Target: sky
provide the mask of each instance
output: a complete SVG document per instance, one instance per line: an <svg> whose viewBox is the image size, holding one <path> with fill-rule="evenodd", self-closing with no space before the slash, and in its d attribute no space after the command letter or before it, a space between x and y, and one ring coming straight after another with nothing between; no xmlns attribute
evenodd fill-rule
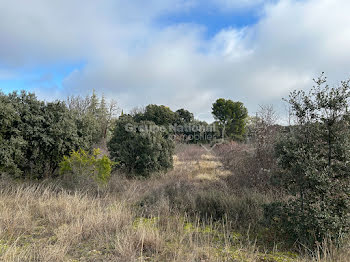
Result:
<svg viewBox="0 0 350 262"><path fill-rule="evenodd" d="M252 116L262 104L273 104L281 118L286 117L287 111L282 99L295 89L309 89L313 84L312 79L325 72L332 86L350 77L350 1L346 0L132 0L33 0L29 1L13 0L0 0L0 89L5 93L22 89L34 92L41 99L47 100L64 99L69 95L87 95L93 90L109 99L115 99L124 111L152 104L166 105L173 109L186 108L201 120L211 121L211 105L218 97L243 102Z"/></svg>

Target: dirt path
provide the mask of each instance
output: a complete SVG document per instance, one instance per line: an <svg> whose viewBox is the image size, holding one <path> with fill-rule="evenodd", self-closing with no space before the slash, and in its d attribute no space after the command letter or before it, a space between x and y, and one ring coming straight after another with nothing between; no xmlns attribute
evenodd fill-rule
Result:
<svg viewBox="0 0 350 262"><path fill-rule="evenodd" d="M182 145L182 147L177 149L178 152L174 158L174 170L189 174L189 178L194 180L203 181L217 181L230 174L230 172L224 169L222 164L218 158L211 151L204 148L200 146L194 145Z"/></svg>

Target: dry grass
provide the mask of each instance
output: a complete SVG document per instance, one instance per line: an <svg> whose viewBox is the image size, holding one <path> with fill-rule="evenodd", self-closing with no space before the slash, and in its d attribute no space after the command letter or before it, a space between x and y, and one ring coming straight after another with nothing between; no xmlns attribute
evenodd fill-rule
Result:
<svg viewBox="0 0 350 262"><path fill-rule="evenodd" d="M0 261L7 261L180 261L255 261L266 262L311 261L311 259L302 259L293 254L274 251L265 252L263 247L253 238L249 239L244 232L236 228L246 220L253 219L257 220L260 212L254 205L247 207L256 201L268 201L258 194L250 193L245 196L237 196L229 193L224 179L228 174L214 156L206 154L200 147L189 146L189 152L179 152L174 171L145 180L131 180L115 174L107 187L101 190L82 189L78 191L68 191L55 182L35 183L17 183L13 181L0 180ZM338 252L335 248L329 247L320 250L313 261L349 261L350 251L346 249ZM200 210L211 212L218 207L228 214L224 220L202 219ZM150 206L145 202L151 199Z"/></svg>
<svg viewBox="0 0 350 262"><path fill-rule="evenodd" d="M229 237L221 236L220 244L216 239L217 231L212 228L207 228L199 223L193 225L183 216L172 215L167 217L139 218L125 202L107 196L99 198L95 198L82 194L69 194L64 191L57 192L53 187L31 185L27 186L22 186L7 184L5 189L1 190L0 207L1 214L0 219L0 256L3 261L149 261L193 261L197 259L201 261L222 261L218 257L218 252L232 247L225 245L225 242L230 243Z"/></svg>

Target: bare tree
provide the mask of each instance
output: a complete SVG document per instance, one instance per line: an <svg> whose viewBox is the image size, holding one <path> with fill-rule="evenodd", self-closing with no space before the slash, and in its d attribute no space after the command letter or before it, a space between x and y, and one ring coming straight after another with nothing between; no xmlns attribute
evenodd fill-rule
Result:
<svg viewBox="0 0 350 262"><path fill-rule="evenodd" d="M90 104L90 97L88 96L87 95L84 99L82 96L78 95L79 96L75 96L71 95L73 96L68 96L65 102L69 110L74 111L80 115L80 116L86 114Z"/></svg>
<svg viewBox="0 0 350 262"><path fill-rule="evenodd" d="M260 109L257 113L256 121L254 130L255 142L256 151L258 159L264 167L269 168L273 162L274 156L273 158L274 152L274 142L276 137L277 129L277 125L278 115L274 109L273 105L260 105Z"/></svg>

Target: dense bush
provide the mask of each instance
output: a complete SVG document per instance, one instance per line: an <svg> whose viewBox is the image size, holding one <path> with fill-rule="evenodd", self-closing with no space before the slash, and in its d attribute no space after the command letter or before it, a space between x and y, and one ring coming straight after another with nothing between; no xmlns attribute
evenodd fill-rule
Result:
<svg viewBox="0 0 350 262"><path fill-rule="evenodd" d="M144 109L134 109L132 116L135 122L149 121L154 122L157 126L162 126L168 130L175 138L177 142L182 143L192 143L190 144L208 143L212 142L216 137L219 137L218 130L215 125L210 125L204 121L201 121L194 119L193 113L189 112L190 111L184 109L180 109L174 112L168 107L163 105L158 105L150 104Z"/></svg>
<svg viewBox="0 0 350 262"><path fill-rule="evenodd" d="M152 122L147 121L135 122L132 117L128 115L123 115L117 122L111 139L108 144L108 147L112 158L126 168L129 173L134 173L138 175L146 176L153 172L166 170L172 167L173 163L174 144L166 130L159 127Z"/></svg>
<svg viewBox="0 0 350 262"><path fill-rule="evenodd" d="M309 246L320 243L326 238L336 242L345 234L349 232L350 226L350 145L349 118L347 110L349 103L350 91L349 82L342 82L341 87L329 88L326 84L326 79L322 76L316 81L316 86L307 94L302 91L291 93L289 101L297 121L296 125L289 133L282 137L275 147L278 158L279 171L276 179L279 183L290 195L287 201L272 204L266 208L267 217L273 226L278 229L292 241L298 241Z"/></svg>
<svg viewBox="0 0 350 262"><path fill-rule="evenodd" d="M183 109L180 109L175 112L173 112L168 106L151 104L146 106L144 110L138 110L133 114L135 122L146 121L151 121L158 125L168 126L169 125L183 125L191 123L194 119L193 114L187 110Z"/></svg>
<svg viewBox="0 0 350 262"><path fill-rule="evenodd" d="M0 141L0 172L14 177L20 177L41 178L51 176L56 169L63 156L83 144L85 139L84 135L79 133L74 116L69 111L63 102L59 102L45 103L37 99L34 94L23 92L19 93L13 93L8 95L0 94L0 105L2 117L1 118Z"/></svg>
<svg viewBox="0 0 350 262"><path fill-rule="evenodd" d="M93 154L89 154L85 151L81 149L77 151L72 151L69 156L64 156L64 159L59 163L60 169L60 175L64 176L64 178L72 183L76 182L78 183L83 180L88 180L93 181L99 184L103 184L107 183L111 175L111 171L114 164L106 155L102 156L99 149L94 149Z"/></svg>
<svg viewBox="0 0 350 262"><path fill-rule="evenodd" d="M98 142L106 136L109 124L112 120L114 105L109 105L109 110L103 98L99 100L95 94L85 99L71 97L67 102L58 101L48 103L38 100L34 94L23 91L20 93L12 93L7 95L0 93L0 175L7 175L14 178L30 178L41 179L55 175L58 166L64 155L68 155L73 150L77 150L80 148L87 150L91 150L93 145Z"/></svg>

